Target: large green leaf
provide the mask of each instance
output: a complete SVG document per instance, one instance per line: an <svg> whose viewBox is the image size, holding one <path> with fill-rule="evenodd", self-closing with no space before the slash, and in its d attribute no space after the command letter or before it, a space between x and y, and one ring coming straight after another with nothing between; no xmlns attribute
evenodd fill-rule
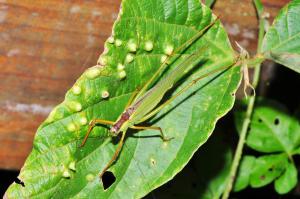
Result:
<svg viewBox="0 0 300 199"><path fill-rule="evenodd" d="M240 68L233 68L221 73L212 75L204 79L183 95L178 98L147 123L161 127L166 135L175 139L165 143L158 137L156 131L129 132L125 142L126 146L122 151L116 162L110 169L116 177L114 184L105 191L98 175L112 156L116 147L116 140L107 136L107 129L100 125L94 129L84 148L77 148L88 128L88 121L95 118L114 120L121 114L131 94L149 79L168 53L182 44L213 21L213 16L210 9L204 6L197 0L124 0L120 14L113 28L113 35L105 43L106 50L101 56L99 61L102 67L97 66L89 69L79 78L71 90L67 92L65 100L53 110L47 119L39 128L34 141L34 147L21 171L19 178L25 183L25 187L15 183L11 185L6 194L7 198L139 198L173 178L187 163L198 148L207 141L213 130L217 120L228 112L232 107L235 98L234 94L240 82ZM203 54L206 58L201 65L178 84L168 95L172 95L192 79L214 68L228 65L234 63L234 54L225 31L218 21L208 32L183 53L189 54L206 46L207 48Z"/></svg>
<svg viewBox="0 0 300 199"><path fill-rule="evenodd" d="M300 14L299 16L300 10L300 0L293 0L286 6L282 9L274 21L273 25L269 29L264 39L262 48L267 58L269 58L277 62L286 66L299 73L300 73Z"/></svg>
<svg viewBox="0 0 300 199"><path fill-rule="evenodd" d="M278 154L280 155L270 155L262 156L256 159L255 162L254 166L252 167L252 171L250 177L250 185L253 187L261 187L266 185L270 183L282 174L285 169L286 165L288 161L287 156L283 154Z"/></svg>

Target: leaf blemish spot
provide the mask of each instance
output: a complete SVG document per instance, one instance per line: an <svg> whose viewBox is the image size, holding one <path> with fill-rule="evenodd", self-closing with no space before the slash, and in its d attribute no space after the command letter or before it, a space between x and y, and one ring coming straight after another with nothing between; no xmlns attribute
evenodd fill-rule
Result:
<svg viewBox="0 0 300 199"><path fill-rule="evenodd" d="M55 120L56 119L61 119L63 116L64 115L60 113L57 108L54 108L50 113L48 119L46 120L50 121L50 122Z"/></svg>
<svg viewBox="0 0 300 199"><path fill-rule="evenodd" d="M143 48L147 51L151 51L153 48L153 42L151 41L147 41L145 44L145 48Z"/></svg>
<svg viewBox="0 0 300 199"><path fill-rule="evenodd" d="M82 110L82 106L81 103L75 101L71 101L67 103L67 106L71 108L73 110L78 112Z"/></svg>
<svg viewBox="0 0 300 199"><path fill-rule="evenodd" d="M126 67L122 64L120 62L117 66L117 70L120 71L124 70L125 68Z"/></svg>
<svg viewBox="0 0 300 199"><path fill-rule="evenodd" d="M123 71L120 71L118 74L120 79L124 79L126 77L126 73L123 69Z"/></svg>
<svg viewBox="0 0 300 199"><path fill-rule="evenodd" d="M95 68L91 68L87 70L85 74L86 74L87 78L92 79L93 79L99 75L100 75L100 70L99 69L94 67Z"/></svg>
<svg viewBox="0 0 300 199"><path fill-rule="evenodd" d="M151 165L154 166L156 165L156 160L154 158L150 158Z"/></svg>
<svg viewBox="0 0 300 199"><path fill-rule="evenodd" d="M65 169L62 174L63 177L66 178L70 178L71 176L71 175L68 169Z"/></svg>
<svg viewBox="0 0 300 199"><path fill-rule="evenodd" d="M75 171L76 170L75 165L76 164L75 161L73 161L68 165L70 166L68 166L70 170Z"/></svg>
<svg viewBox="0 0 300 199"><path fill-rule="evenodd" d="M134 57L131 53L128 53L125 59L126 64L127 63L131 63L133 61Z"/></svg>
<svg viewBox="0 0 300 199"><path fill-rule="evenodd" d="M122 40L118 39L115 40L115 44L118 48L119 47L122 45Z"/></svg>
<svg viewBox="0 0 300 199"><path fill-rule="evenodd" d="M99 58L98 63L103 66L107 65L108 61L108 60L107 56L101 55Z"/></svg>
<svg viewBox="0 0 300 199"><path fill-rule="evenodd" d="M78 95L81 93L81 89L78 85L74 85L72 89L73 94Z"/></svg>
<svg viewBox="0 0 300 199"><path fill-rule="evenodd" d="M161 63L163 63L167 60L167 56L166 55L162 55L161 59Z"/></svg>
<svg viewBox="0 0 300 199"><path fill-rule="evenodd" d="M109 97L109 92L107 90L103 90L105 91L102 91L101 96L104 100L105 99Z"/></svg>
<svg viewBox="0 0 300 199"><path fill-rule="evenodd" d="M93 181L95 178L96 177L92 174L87 174L86 176L86 180L89 182Z"/></svg>
<svg viewBox="0 0 300 199"><path fill-rule="evenodd" d="M114 37L112 36L110 36L107 40L108 43L113 44L114 42Z"/></svg>
<svg viewBox="0 0 300 199"><path fill-rule="evenodd" d="M164 53L167 55L171 55L173 53L174 47L174 46L169 44L167 45L166 45L164 49Z"/></svg>
<svg viewBox="0 0 300 199"><path fill-rule="evenodd" d="M87 123L87 118L84 116L83 116L79 119L79 123L82 125L86 125Z"/></svg>
<svg viewBox="0 0 300 199"><path fill-rule="evenodd" d="M137 44L132 40L130 40L127 45L129 51L132 52L136 52L137 48Z"/></svg>
<svg viewBox="0 0 300 199"><path fill-rule="evenodd" d="M162 146L164 149L167 148L169 142L163 142Z"/></svg>
<svg viewBox="0 0 300 199"><path fill-rule="evenodd" d="M70 123L67 127L68 131L72 132L76 130L76 127L74 123Z"/></svg>

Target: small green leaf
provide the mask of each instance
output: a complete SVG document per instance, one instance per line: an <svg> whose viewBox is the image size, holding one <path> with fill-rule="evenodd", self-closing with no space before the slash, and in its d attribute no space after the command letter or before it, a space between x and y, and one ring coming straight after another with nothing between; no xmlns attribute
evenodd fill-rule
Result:
<svg viewBox="0 0 300 199"><path fill-rule="evenodd" d="M151 125L160 126L168 137L175 137L169 142L163 142L159 137L159 133L153 130L137 131L129 131L125 140L125 144L116 162L109 169L117 179L107 190L103 190L103 185L98 176L113 155L118 139L109 137L107 128L101 125L94 128L88 141L82 149L78 147L87 131L89 121L96 118L115 121L123 111L132 93L149 79L161 64L162 60L168 55L213 21L215 17L209 8L201 4L199 0L165 0L161 1L153 0L123 0L121 11L114 25L112 35L105 43L105 50L98 62L98 66L88 69L77 81L73 88L67 92L64 102L55 108L44 123L40 126L34 140L34 147L21 171L19 178L25 183L25 187L15 183L10 186L6 194L8 198L140 198L173 178L187 163L198 148L205 143L212 133L218 119L227 113L232 107L235 99L234 94L240 82L240 71L238 67L205 78L166 107L147 123ZM187 50L182 55L180 60L202 48L207 47L203 55L208 60L186 76L170 91L169 96L176 93L195 78L211 69L231 65L235 60L235 55L223 26L218 22ZM171 64L170 69L175 67Z"/></svg>
<svg viewBox="0 0 300 199"><path fill-rule="evenodd" d="M285 194L291 191L297 184L297 169L293 163L288 162L288 163L286 166L285 172L275 181L275 190L280 194Z"/></svg>
<svg viewBox="0 0 300 199"><path fill-rule="evenodd" d="M298 119L290 115L285 111L286 109L284 106L273 101L265 99L257 100L257 104L254 110L246 143L250 147L258 151L267 153L274 152L284 152L288 154L286 155L291 155L296 148L299 147L300 141L300 125ZM235 114L236 118L236 123L239 130L241 125L242 120L244 117L245 111L241 110Z"/></svg>
<svg viewBox="0 0 300 199"><path fill-rule="evenodd" d="M287 162L288 164L288 159L286 155L284 154L280 154L276 155L268 155L262 156L256 159L255 162L250 179L250 185L255 188L264 186L270 183L284 172Z"/></svg>
<svg viewBox="0 0 300 199"><path fill-rule="evenodd" d="M292 0L288 5L283 8L275 19L273 25L269 29L265 36L262 49L266 57L286 66L300 74L300 14L299 16L300 10L300 0Z"/></svg>
<svg viewBox="0 0 300 199"><path fill-rule="evenodd" d="M246 156L248 155L244 156L240 163L239 170L237 174L237 177L235 181L234 187L234 191L236 192L240 191L248 186L249 182L253 167L255 163L255 159L257 159L253 156Z"/></svg>

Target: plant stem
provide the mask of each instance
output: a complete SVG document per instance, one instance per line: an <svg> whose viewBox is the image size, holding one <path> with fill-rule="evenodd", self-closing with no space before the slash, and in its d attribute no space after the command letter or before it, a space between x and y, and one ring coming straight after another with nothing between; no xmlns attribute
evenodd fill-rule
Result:
<svg viewBox="0 0 300 199"><path fill-rule="evenodd" d="M249 99L247 107L246 115L244 121L243 120L242 130L240 134L239 140L236 151L235 152L234 159L231 168L229 178L222 196L222 199L227 199L232 189L235 178L242 154L248 130L252 115L255 102L256 96L251 96ZM265 19L261 18L260 12L259 14L259 35L258 42L257 53L261 53L262 42L264 35L265 32L264 28L265 24ZM260 63L255 65L254 70L254 74L252 84L253 87L256 88L258 84L260 76L261 65Z"/></svg>

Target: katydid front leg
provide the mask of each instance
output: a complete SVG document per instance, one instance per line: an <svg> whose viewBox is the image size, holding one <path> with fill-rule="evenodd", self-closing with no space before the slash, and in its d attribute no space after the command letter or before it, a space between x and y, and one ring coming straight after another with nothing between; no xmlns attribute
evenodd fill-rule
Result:
<svg viewBox="0 0 300 199"><path fill-rule="evenodd" d="M80 146L81 147L83 147L87 140L89 135L94 127L98 124L111 125L115 124L114 123L113 121L98 119L94 119L90 121L87 133L86 134L83 141Z"/></svg>

